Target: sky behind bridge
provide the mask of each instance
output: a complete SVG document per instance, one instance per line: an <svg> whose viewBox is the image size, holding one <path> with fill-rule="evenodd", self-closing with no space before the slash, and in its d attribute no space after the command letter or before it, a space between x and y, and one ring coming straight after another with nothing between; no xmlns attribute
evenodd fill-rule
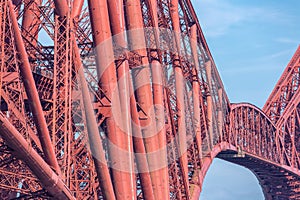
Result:
<svg viewBox="0 0 300 200"><path fill-rule="evenodd" d="M300 11L300 0L285 0L285 1L273 0L192 0L195 9L208 44L223 81L228 96L231 102L250 102L262 108L280 76L300 43ZM227 162L215 159L205 179L201 200L257 200L264 199L262 192L257 180L249 170Z"/></svg>

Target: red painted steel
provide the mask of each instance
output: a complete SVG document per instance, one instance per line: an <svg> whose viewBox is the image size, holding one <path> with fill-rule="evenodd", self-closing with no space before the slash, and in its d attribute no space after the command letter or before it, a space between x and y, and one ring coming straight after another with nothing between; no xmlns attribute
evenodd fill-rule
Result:
<svg viewBox="0 0 300 200"><path fill-rule="evenodd" d="M35 174L39 179L43 186L51 195L57 199L76 199L66 186L65 184L59 177L43 159L35 150L30 147L28 147L28 143L9 121L5 117L1 112L0 117L0 121L1 127L0 125L1 136L8 144L10 146L17 152L16 156L24 161Z"/></svg>
<svg viewBox="0 0 300 200"><path fill-rule="evenodd" d="M24 0L20 1L0 0L0 187L0 199L7 199L159 199L199 199L205 175L215 157L249 168L258 178L266 199L300 199L300 161L299 157L300 143L300 46L297 50L262 110L248 103L233 104L229 101L190 0L88 0L64 0L56 1Z"/></svg>
<svg viewBox="0 0 300 200"><path fill-rule="evenodd" d="M114 55L111 37L110 19L108 13L107 1L102 1L88 1L89 5L94 42L94 47L97 54L96 58L97 64L97 72L100 85L105 95L109 98L112 103L111 107L114 107L115 111L106 116L107 135L109 142L108 146L109 150L109 154L108 158L111 166L113 183L115 191L116 199L135 199L135 190L133 189L135 186L134 163L130 153L132 150L132 144L131 139L127 134L123 132L122 127L123 120L116 121L115 117L120 117L113 114L122 115L120 102L116 67L114 62ZM125 151L125 153L121 152Z"/></svg>
<svg viewBox="0 0 300 200"><path fill-rule="evenodd" d="M31 102L30 104L33 114L41 144L42 144L43 153L45 154L46 161L53 167L58 174L60 174L60 169L58 165L57 161L51 141L49 132L45 118L43 112L42 105L41 107L39 96L36 88L29 61L24 44L18 25L17 19L15 14L14 7L10 0L8 3L10 18L11 16L13 31L14 35L16 44L16 48L18 51L21 62L20 69L21 76L23 77L23 81L29 101Z"/></svg>
<svg viewBox="0 0 300 200"><path fill-rule="evenodd" d="M152 186L155 199L163 199L164 191L165 187L162 187L162 179L163 175L161 170L156 169L159 164L159 160L158 156L151 156L152 153L159 150L159 145L158 136L156 133L157 127L157 123L155 119L155 113L153 105L153 101L151 85L151 80L149 80L150 74L149 60L147 56L146 47L145 34L144 36L142 13L141 9L141 5L139 1L127 0L125 4L126 17L128 33L129 45L129 49L132 49L134 53L136 53L141 56L141 60L140 64L136 66L132 72L135 92L137 101L141 108L145 113L146 116L144 120L140 120L141 130L143 134L144 141L152 183Z"/></svg>

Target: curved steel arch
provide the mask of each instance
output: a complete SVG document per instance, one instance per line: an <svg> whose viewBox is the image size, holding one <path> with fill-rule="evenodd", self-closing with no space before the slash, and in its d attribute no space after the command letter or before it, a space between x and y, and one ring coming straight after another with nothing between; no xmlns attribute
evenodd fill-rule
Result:
<svg viewBox="0 0 300 200"><path fill-rule="evenodd" d="M230 143L236 145L240 150L244 152L245 159L241 158L237 159L233 157L226 157L225 152L220 155L223 159L242 165L250 169L257 177L263 189L266 199L295 199L299 198L299 176L300 172L298 167L299 161L298 157L294 158L290 152L297 152L295 146L291 141L289 149L282 138L282 130L277 128L265 114L258 108L250 104L233 104L231 114Z"/></svg>
<svg viewBox="0 0 300 200"><path fill-rule="evenodd" d="M300 180L299 176L300 172L299 168L292 165L290 161L291 159L287 152L280 137L280 131L278 131L273 123L263 111L254 105L247 103L231 104L230 121L230 127L227 139L219 143L213 147L208 157L203 158L201 172L199 172L200 187L196 189L193 198L194 200L199 199L200 193L205 176L213 159L217 157L235 164L248 168L257 178L263 190L266 199L298 199L300 196L299 192L300 184Z"/></svg>

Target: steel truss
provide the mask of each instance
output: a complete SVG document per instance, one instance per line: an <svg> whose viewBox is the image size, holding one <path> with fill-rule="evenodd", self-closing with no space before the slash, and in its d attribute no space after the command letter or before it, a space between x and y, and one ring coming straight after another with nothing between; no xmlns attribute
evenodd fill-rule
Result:
<svg viewBox="0 0 300 200"><path fill-rule="evenodd" d="M205 175L213 159L217 157L249 168L257 177L263 189L266 199L299 199L300 136L300 78L299 47L262 110L250 104L231 104L227 96L190 0L54 0L0 0L0 189L0 199L97 199L199 199Z"/></svg>

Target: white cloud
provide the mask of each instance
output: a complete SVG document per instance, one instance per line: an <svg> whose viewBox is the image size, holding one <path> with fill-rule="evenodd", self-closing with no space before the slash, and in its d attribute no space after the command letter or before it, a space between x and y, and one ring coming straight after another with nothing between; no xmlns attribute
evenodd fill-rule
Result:
<svg viewBox="0 0 300 200"><path fill-rule="evenodd" d="M289 55L292 55L293 51L289 49L288 50L284 50L277 52L265 55L255 59L257 59L257 60L256 64L252 63L246 63L242 62L236 65L240 67L225 68L225 69L221 68L220 71L223 76L234 76L238 75L245 76L248 74L258 74L267 73L271 71L278 70L282 69L285 66L280 63L278 63L278 59L284 58L287 57L292 57Z"/></svg>
<svg viewBox="0 0 300 200"><path fill-rule="evenodd" d="M280 51L279 52L268 55L264 57L265 60L276 59L274 58L283 57L288 57L287 55L291 54L292 52L292 50L290 49L286 50Z"/></svg>
<svg viewBox="0 0 300 200"><path fill-rule="evenodd" d="M296 45L300 43L300 41L294 39L286 38L278 38L274 41L285 44L296 44Z"/></svg>
<svg viewBox="0 0 300 200"><path fill-rule="evenodd" d="M200 21L206 32L206 36L211 37L215 37L223 35L227 33L230 28L236 25L239 25L246 22L253 21L257 21L258 19L263 20L271 21L278 20L282 19L281 13L276 10L269 10L258 7L236 5L227 0L192 0L193 4L197 11L197 13L200 17Z"/></svg>

